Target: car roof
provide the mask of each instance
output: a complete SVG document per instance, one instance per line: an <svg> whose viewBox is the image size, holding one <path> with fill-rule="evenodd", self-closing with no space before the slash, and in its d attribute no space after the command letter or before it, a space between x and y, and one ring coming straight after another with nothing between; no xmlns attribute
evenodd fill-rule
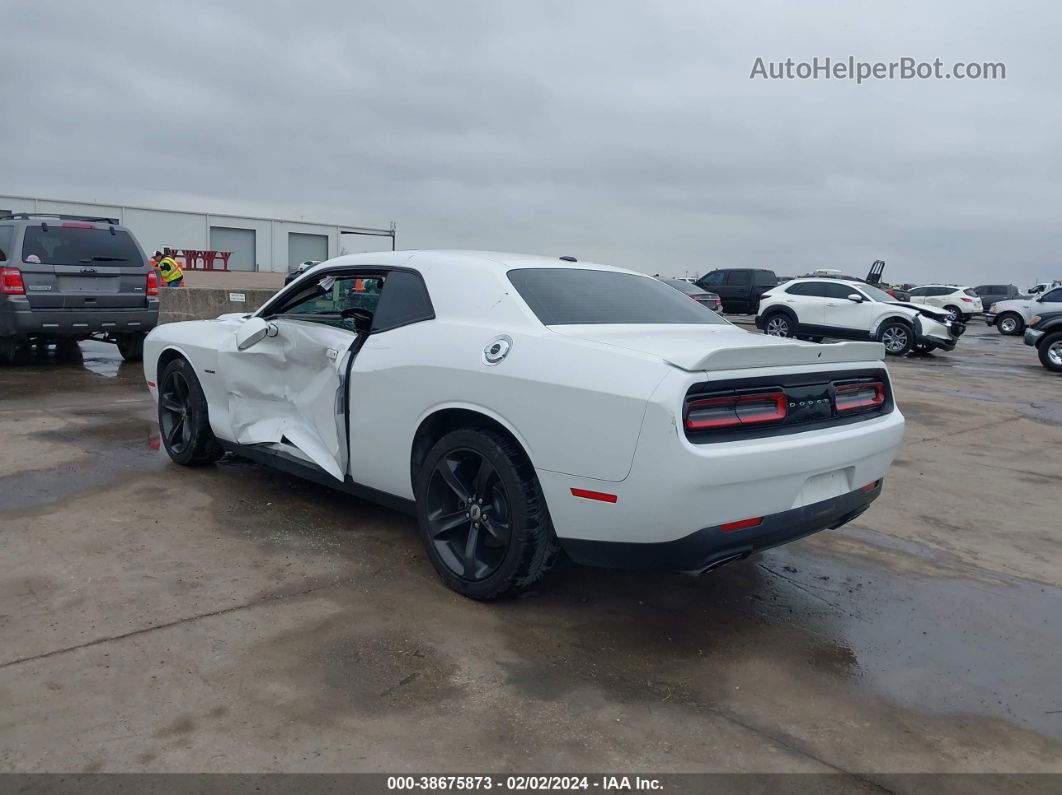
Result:
<svg viewBox="0 0 1062 795"><path fill-rule="evenodd" d="M811 276L807 277L801 277L795 278L783 284L787 284L809 282L816 282L837 283L846 285L851 287L862 288L872 286L867 283L852 279L848 279L825 276Z"/></svg>
<svg viewBox="0 0 1062 795"><path fill-rule="evenodd" d="M340 256L320 263L328 268L360 265L402 267L420 271L429 267L442 266L449 262L507 271L522 268L540 268L606 270L652 278L646 273L589 261L571 261L549 256L504 252L469 250L426 249L376 252Z"/></svg>

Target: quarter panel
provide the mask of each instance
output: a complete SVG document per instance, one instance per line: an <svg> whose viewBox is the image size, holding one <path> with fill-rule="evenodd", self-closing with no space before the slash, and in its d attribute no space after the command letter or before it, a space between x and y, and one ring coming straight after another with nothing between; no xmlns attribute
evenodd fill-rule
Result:
<svg viewBox="0 0 1062 795"><path fill-rule="evenodd" d="M613 481L623 479L629 470L648 398L669 369L656 358L547 332L520 332L479 324L433 320L370 336L354 361L350 384L351 476L358 482L399 496L412 497L409 468L413 437L422 420L437 409L462 405L499 418L521 439L536 468ZM514 342L510 353L500 364L488 366L482 352L496 335L509 332Z"/></svg>

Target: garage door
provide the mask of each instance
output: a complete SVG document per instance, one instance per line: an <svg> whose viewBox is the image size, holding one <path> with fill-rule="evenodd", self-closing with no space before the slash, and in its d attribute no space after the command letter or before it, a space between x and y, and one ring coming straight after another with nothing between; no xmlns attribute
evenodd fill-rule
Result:
<svg viewBox="0 0 1062 795"><path fill-rule="evenodd" d="M211 226L210 231L210 248L219 251L228 251L232 252L229 262L229 270L256 271L256 243L255 230L226 227L219 227Z"/></svg>
<svg viewBox="0 0 1062 795"><path fill-rule="evenodd" d="M289 233L289 268L308 260L321 261L328 259L328 237L324 235L318 235L299 233Z"/></svg>

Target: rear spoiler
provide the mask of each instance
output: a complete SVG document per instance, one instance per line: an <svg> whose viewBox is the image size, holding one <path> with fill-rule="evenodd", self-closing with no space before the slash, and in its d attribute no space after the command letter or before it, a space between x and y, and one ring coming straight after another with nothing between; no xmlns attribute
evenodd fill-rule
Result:
<svg viewBox="0 0 1062 795"><path fill-rule="evenodd" d="M828 344L794 342L787 344L757 345L744 347L726 348L711 351L695 362L667 360L672 364L687 371L718 371L769 367L883 360L885 355L884 345L876 342L844 342Z"/></svg>

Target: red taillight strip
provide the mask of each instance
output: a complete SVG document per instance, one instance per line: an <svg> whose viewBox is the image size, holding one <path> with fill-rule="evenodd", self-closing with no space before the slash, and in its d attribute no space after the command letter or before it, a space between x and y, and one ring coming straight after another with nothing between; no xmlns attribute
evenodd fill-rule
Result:
<svg viewBox="0 0 1062 795"><path fill-rule="evenodd" d="M96 229L95 225L90 223L85 223L67 222L61 224L61 228L95 229Z"/></svg>
<svg viewBox="0 0 1062 795"><path fill-rule="evenodd" d="M733 427L784 420L786 413L786 396L781 392L723 396L692 401L687 405L684 419L685 427L689 430L701 430L717 428ZM692 419L690 414L700 408L715 408L718 407L731 407L734 411L733 416L702 420ZM741 405L756 402L775 404L773 409L746 416L739 416L736 411Z"/></svg>
<svg viewBox="0 0 1062 795"><path fill-rule="evenodd" d="M763 517L756 517L747 519L721 524L719 529L724 532L730 532L757 526L762 522Z"/></svg>
<svg viewBox="0 0 1062 795"><path fill-rule="evenodd" d="M882 406L885 401L885 391L883 382L862 382L864 383L844 384L836 387L835 396L835 405L838 412L844 412L864 408ZM855 394L869 391L874 391L873 397L862 398L846 397L846 395Z"/></svg>
<svg viewBox="0 0 1062 795"><path fill-rule="evenodd" d="M156 383L152 381L146 381L147 385L151 388L155 388L156 387Z"/></svg>
<svg viewBox="0 0 1062 795"><path fill-rule="evenodd" d="M868 492L872 491L877 488L880 484L882 480L876 480L862 487L862 492Z"/></svg>
<svg viewBox="0 0 1062 795"><path fill-rule="evenodd" d="M609 503L616 503L618 499L617 495L601 492L577 488L570 488L572 496Z"/></svg>
<svg viewBox="0 0 1062 795"><path fill-rule="evenodd" d="M146 274L146 295L151 296L158 296L159 282L157 274L153 269Z"/></svg>

